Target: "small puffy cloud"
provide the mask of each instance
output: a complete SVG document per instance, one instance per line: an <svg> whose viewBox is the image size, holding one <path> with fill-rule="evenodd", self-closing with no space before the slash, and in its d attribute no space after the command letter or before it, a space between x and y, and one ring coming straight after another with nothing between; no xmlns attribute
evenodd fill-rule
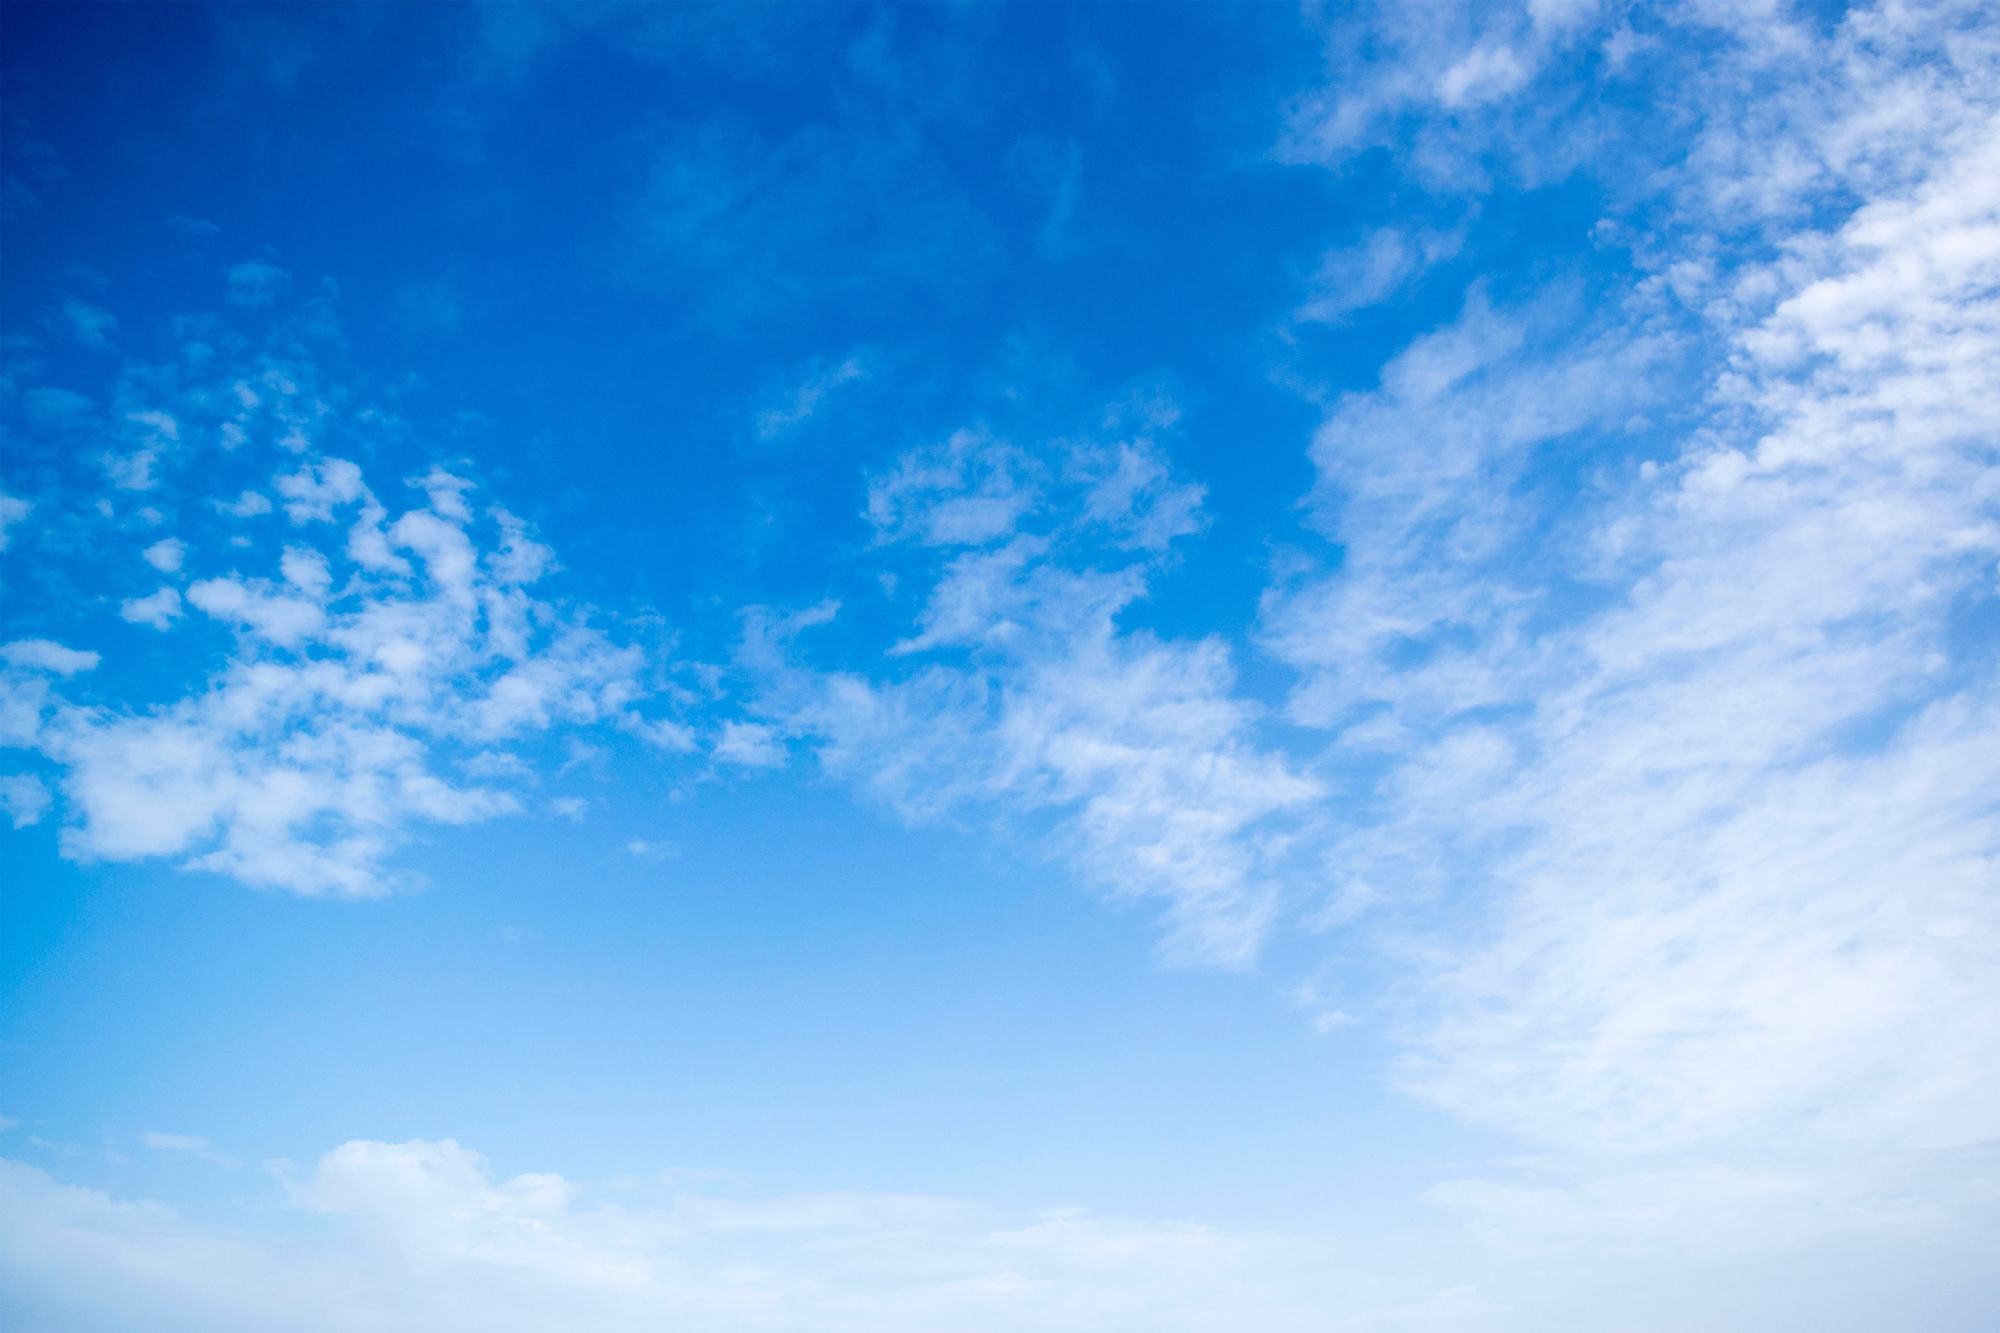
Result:
<svg viewBox="0 0 2000 1333"><path fill-rule="evenodd" d="M282 553L280 568L284 581L307 596L316 600L323 599L332 585L332 575L326 558L315 550L305 547L291 546Z"/></svg>
<svg viewBox="0 0 2000 1333"><path fill-rule="evenodd" d="M30 514L33 507L29 501L0 492L0 552L5 552L8 548L11 530Z"/></svg>
<svg viewBox="0 0 2000 1333"><path fill-rule="evenodd" d="M1501 99L1519 90L1534 74L1532 58L1525 58L1506 42L1494 42L1475 48L1457 60L1438 77L1435 87L1438 102L1447 109L1462 109Z"/></svg>
<svg viewBox="0 0 2000 1333"><path fill-rule="evenodd" d="M0 775L0 809L4 809L14 828L18 829L37 824L51 805L51 795L39 778L29 774Z"/></svg>
<svg viewBox="0 0 2000 1333"><path fill-rule="evenodd" d="M152 594L123 601L120 606L120 615L124 620L162 630L167 629L182 613L182 599L178 590L170 586L163 586Z"/></svg>
<svg viewBox="0 0 2000 1333"><path fill-rule="evenodd" d="M772 768L782 766L787 758L783 740L773 728L758 723L733 721L726 724L711 751L718 762L749 768Z"/></svg>
<svg viewBox="0 0 2000 1333"><path fill-rule="evenodd" d="M139 491L152 490L159 482L154 470L161 457L174 449L181 440L180 422L172 413L156 409L128 412L124 418L125 448L107 453L103 459L104 467L113 484L120 489Z"/></svg>
<svg viewBox="0 0 2000 1333"><path fill-rule="evenodd" d="M186 550L186 544L178 538L165 538L146 548L142 556L155 570L169 574L177 572L181 569Z"/></svg>
<svg viewBox="0 0 2000 1333"><path fill-rule="evenodd" d="M247 261L230 267L226 274L227 298L231 304L244 307L260 307L272 305L289 290L291 283L290 275L283 269L264 261Z"/></svg>
<svg viewBox="0 0 2000 1333"><path fill-rule="evenodd" d="M16 640L0 648L0 657L14 667L45 672L64 677L95 668L100 662L100 655L93 651L73 649L47 639Z"/></svg>
<svg viewBox="0 0 2000 1333"><path fill-rule="evenodd" d="M293 524L330 521L336 509L361 499L367 494L359 467L347 459L328 458L308 463L296 471L278 477L277 488L284 501L287 516Z"/></svg>
<svg viewBox="0 0 2000 1333"><path fill-rule="evenodd" d="M528 538L526 524L509 512L496 508L491 513L501 532L500 548L486 557L488 567L503 584L522 586L534 583L555 567L554 555L550 548Z"/></svg>
<svg viewBox="0 0 2000 1333"><path fill-rule="evenodd" d="M178 443L182 436L180 422L174 414L160 409L145 409L126 413L125 420L133 437L148 447L158 448Z"/></svg>
<svg viewBox="0 0 2000 1333"><path fill-rule="evenodd" d="M190 586L185 599L202 612L246 630L254 635L282 646L296 646L321 626L325 613L317 601L278 592L269 583L228 577L203 580Z"/></svg>
<svg viewBox="0 0 2000 1333"><path fill-rule="evenodd" d="M691 753L698 748L699 741L695 730L686 724L672 719L653 719L636 724L631 728L634 735L654 747L663 751L682 754Z"/></svg>
<svg viewBox="0 0 2000 1333"><path fill-rule="evenodd" d="M217 510L233 517L252 517L270 513L273 507L269 498L259 492L246 490L237 499L230 501L217 500L213 503Z"/></svg>
<svg viewBox="0 0 2000 1333"><path fill-rule="evenodd" d="M474 488L473 483L442 468L434 466L422 476L408 479L408 484L424 491L428 498L431 511L450 522L461 523L469 521L472 515L463 497Z"/></svg>
<svg viewBox="0 0 2000 1333"><path fill-rule="evenodd" d="M104 462L107 474L115 486L126 490L143 491L152 489L158 482L153 469L158 460L158 451L150 449L141 449L125 453L105 455Z"/></svg>
<svg viewBox="0 0 2000 1333"><path fill-rule="evenodd" d="M671 858L679 855L679 847L669 840L653 840L636 838L626 842L625 851L635 858L654 860Z"/></svg>
<svg viewBox="0 0 2000 1333"><path fill-rule="evenodd" d="M90 347L102 349L109 347L111 336L118 326L117 318L106 310L86 302L73 298L66 301L62 308L62 317L71 334L81 343Z"/></svg>

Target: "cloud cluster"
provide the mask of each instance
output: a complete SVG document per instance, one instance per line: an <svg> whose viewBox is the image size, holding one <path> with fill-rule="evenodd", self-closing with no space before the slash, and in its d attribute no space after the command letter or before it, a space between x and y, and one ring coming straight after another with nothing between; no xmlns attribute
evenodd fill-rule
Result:
<svg viewBox="0 0 2000 1333"><path fill-rule="evenodd" d="M904 455L871 482L867 513L885 549L913 555L928 588L909 632L887 648L897 676L809 671L790 659L789 641L805 626L760 622L752 655L768 668L773 721L810 744L825 767L913 819L977 808L1020 819L1045 811L1058 817L1050 838L1085 875L1121 897L1159 899L1167 908L1171 957L1237 966L1253 956L1278 906L1287 817L1310 804L1320 788L1258 737L1258 710L1237 693L1229 649L1218 639L1175 640L1119 626L1119 616L1140 601L1175 540L1199 529L1202 490L1175 478L1156 435L1172 416L1156 414L1119 437L1062 440L1036 450L972 429Z"/></svg>
<svg viewBox="0 0 2000 1333"><path fill-rule="evenodd" d="M475 822L520 808L521 755L560 727L612 727L679 749L680 731L639 711L653 674L639 649L621 644L544 589L554 560L513 513L481 502L470 478L434 464L394 492L377 492L358 464L323 447L332 436L397 429L383 413L329 387L303 343L260 352L215 321L188 321L200 334L174 364L125 363L108 398L146 429L137 444L115 417L83 427L109 436L110 491L142 491L142 500L105 499L87 471L61 479L38 508L35 537L48 548L104 564L104 585L131 587L145 568L152 587L116 604L130 631L71 617L65 631L105 645L102 653L33 637L0 648L6 743L40 752L62 797L64 852L83 860L165 857L253 884L313 895L372 896L410 880L393 855L417 829ZM129 636L157 632L173 668L134 690L91 682L145 647ZM7 789L15 821L34 823L48 805L42 779L22 774ZM277 300L263 265L230 270L232 296L250 280ZM229 480L221 496L201 493L218 476Z"/></svg>
<svg viewBox="0 0 2000 1333"><path fill-rule="evenodd" d="M54 704L32 740L63 769L61 785L73 817L65 848L87 858L182 857L188 865L295 892L369 895L393 886L383 861L410 825L467 823L517 808L513 794L471 776L481 755L557 724L628 720L641 689L641 658L529 592L544 556L503 512L490 520L499 535L480 545L459 490L433 491L432 503L392 515L339 459L323 467L349 480L337 505L298 518L307 539L345 536L331 559L310 545L287 546L276 578L232 571L189 584L186 603L233 633L226 663L185 698L146 710Z"/></svg>

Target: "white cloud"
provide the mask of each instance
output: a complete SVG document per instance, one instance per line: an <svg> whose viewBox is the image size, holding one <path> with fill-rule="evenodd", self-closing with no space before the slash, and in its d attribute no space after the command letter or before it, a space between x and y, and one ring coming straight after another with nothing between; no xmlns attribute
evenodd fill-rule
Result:
<svg viewBox="0 0 2000 1333"><path fill-rule="evenodd" d="M297 471L277 478L276 489L285 499L285 512L293 524L330 521L336 508L361 498L365 490L360 468L348 459L331 458L308 463Z"/></svg>
<svg viewBox="0 0 2000 1333"><path fill-rule="evenodd" d="M1313 723L1356 722L1356 709L1381 702L1427 700L1433 708L1464 709L1508 697L1510 675L1533 669L1532 651L1499 652L1495 645L1516 642L1539 600L1531 580L1551 576L1546 554L1530 534L1541 516L1516 485L1542 449L1587 431L1603 436L1653 400L1669 346L1653 335L1630 336L1614 328L1565 343L1578 312L1576 298L1557 291L1524 311L1500 311L1475 287L1455 322L1414 342L1385 365L1377 390L1343 396L1315 435L1312 452L1320 477L1314 514L1347 549L1340 576L1286 591L1266 609L1273 647L1305 674L1291 704L1294 716Z"/></svg>
<svg viewBox="0 0 2000 1333"><path fill-rule="evenodd" d="M217 500L213 503L219 511L235 517L253 517L271 512L272 505L269 499L259 492L246 490L236 499L232 501Z"/></svg>
<svg viewBox="0 0 2000 1333"><path fill-rule="evenodd" d="M0 492L0 552L5 552L8 548L10 533L14 526L26 518L33 508L31 502Z"/></svg>
<svg viewBox="0 0 2000 1333"><path fill-rule="evenodd" d="M50 807L51 797L46 786L37 777L27 774L0 775L0 809L4 809L13 827L19 829L37 824Z"/></svg>
<svg viewBox="0 0 2000 1333"><path fill-rule="evenodd" d="M1441 74L1435 84L1435 98L1444 108L1458 109L1498 100L1520 89L1532 76L1533 66L1508 43L1493 42L1474 47Z"/></svg>
<svg viewBox="0 0 2000 1333"><path fill-rule="evenodd" d="M45 672L65 677L96 668L101 659L97 652L73 649L46 639L13 641L0 648L0 658L15 668Z"/></svg>
<svg viewBox="0 0 2000 1333"><path fill-rule="evenodd" d="M983 545L1009 534L1035 503L1034 464L1024 452L979 430L960 430L940 446L910 452L899 458L894 468L870 482L867 515L885 541L910 536L927 544L948 546Z"/></svg>
<svg viewBox="0 0 2000 1333"><path fill-rule="evenodd" d="M160 482L155 470L163 458L174 453L181 440L180 422L170 413L156 409L127 412L124 417L126 447L124 451L105 454L103 461L107 474L115 486L122 490L151 491Z"/></svg>
<svg viewBox="0 0 2000 1333"><path fill-rule="evenodd" d="M519 809L537 769L515 752L562 728L603 726L664 744L686 724L645 714L640 705L655 686L644 653L620 643L535 587L555 567L552 555L514 514L480 505L470 478L436 466L411 479L424 503L396 513L372 491L358 464L319 453L315 441L334 423L351 432L382 417L343 390L323 387L316 368L292 348L281 359L244 349L226 361L199 360L202 379L123 419L142 436L149 484L239 518L270 511L263 490L242 484L284 458L272 483L292 536L266 569L234 568L117 604L123 620L166 630L191 608L236 631L217 656L183 657L183 677L150 681L144 706L46 680L96 665L98 654L36 639L0 649L0 740L37 749L56 765L64 854L80 860L170 857L183 866L304 894L376 896L410 881L394 862L397 850L423 829L476 822ZM84 535L121 512L114 499L81 497L60 520ZM187 562L183 541L165 537L143 553L161 573L179 573ZM219 473L230 478L221 498L180 494ZM186 636L184 651L208 655L213 636ZM237 542L222 548L242 561L263 548Z"/></svg>
<svg viewBox="0 0 2000 1333"><path fill-rule="evenodd" d="M182 599L178 590L169 586L164 586L148 596L124 600L120 606L120 616L128 622L147 625L155 629L166 630L182 613Z"/></svg>
<svg viewBox="0 0 2000 1333"><path fill-rule="evenodd" d="M1733 1215L1806 1248L1827 1231L1868 1232L1920 1189L1923 1228L1970 1235L1990 1202L1957 1162L2000 1134L2000 1091L1984 1054L2000 1040L2000 922L1990 890L2000 872L2000 714L1989 639L1962 629L2000 594L2000 82L2000 42L1926 9L1853 10L1829 36L1759 29L1717 62L1776 80L1767 97L1718 96L1657 210L1619 224L1643 235L1641 274L1612 315L1567 331L1542 308L1500 311L1475 292L1459 319L1393 359L1376 390L1337 401L1315 443L1317 514L1344 546L1340 567L1276 589L1266 606L1271 645L1302 672L1293 715L1335 728L1369 786L1370 823L1353 822L1330 858L1337 892L1364 891L1369 921L1416 970L1388 1007L1408 1044L1403 1082L1422 1097L1537 1144L1552 1163L1542 1181L1457 1181L1439 1196L1499 1234L1689 1236ZM1644 466L1620 440L1621 422L1667 389L1699 422ZM1576 476L1569 492L1519 485L1531 465ZM1684 348L1722 348L1697 383L1681 382ZM1589 473L1562 454L1590 449Z"/></svg>
<svg viewBox="0 0 2000 1333"><path fill-rule="evenodd" d="M290 276L283 269L263 261L246 261L235 265L227 271L227 298L231 304L246 307L271 306L290 289Z"/></svg>
<svg viewBox="0 0 2000 1333"><path fill-rule="evenodd" d="M677 1192L608 1198L553 1173L498 1175L479 1153L449 1141L345 1142L291 1178L289 1235L255 1239L164 1206L62 1184L29 1166L0 1161L0 1282L67 1328L261 1329L334 1330L637 1330L681 1325L709 1330L791 1329L960 1333L1258 1329L1262 1333L1329 1329L1329 1312L1356 1306L1339 1254L1306 1238L1169 1221L1128 1220L1076 1210L1006 1211L964 1199L878 1193L735 1195Z"/></svg>
<svg viewBox="0 0 2000 1333"><path fill-rule="evenodd" d="M284 581L309 599L323 601L332 585L332 576L327 560L319 552L306 547L290 546L285 549L281 557L280 568Z"/></svg>
<svg viewBox="0 0 2000 1333"><path fill-rule="evenodd" d="M1207 493L1202 485L1176 481L1165 453L1150 436L1141 435L1103 445L1078 447L1069 460L1070 477L1087 487L1083 502L1085 519L1113 532L1119 545L1162 552L1178 539L1196 533L1203 527L1202 507Z"/></svg>
<svg viewBox="0 0 2000 1333"><path fill-rule="evenodd" d="M788 663L800 625L759 624L751 646L771 674L770 710L786 731L805 737L825 766L913 820L981 807L1014 818L1059 815L1047 845L1115 896L1164 902L1169 919L1168 954L1181 960L1241 966L1255 953L1279 901L1287 841L1281 819L1312 802L1320 787L1257 742L1257 710L1237 696L1229 652L1219 640L1172 641L1117 629L1116 616L1143 597L1150 571L1174 540L1198 528L1201 491L1175 481L1152 438L1058 441L1045 460L981 432L960 431L941 447L917 450L902 458L871 487L870 513L884 541L947 548L911 635L889 650L908 670L887 680L807 671Z"/></svg>
<svg viewBox="0 0 2000 1333"><path fill-rule="evenodd" d="M146 548L142 555L147 563L160 572L170 574L180 571L186 552L186 544L177 538L165 538Z"/></svg>
<svg viewBox="0 0 2000 1333"><path fill-rule="evenodd" d="M837 389L866 377L868 372L862 358L857 355L850 355L835 364L815 363L800 381L786 393L774 396L779 400L755 414L755 433L760 440L772 441L799 428L819 411L823 399Z"/></svg>
<svg viewBox="0 0 2000 1333"><path fill-rule="evenodd" d="M201 580L188 587L186 601L212 617L235 624L276 645L295 648L324 624L324 610L317 601L278 593L268 581L249 582L231 577Z"/></svg>
<svg viewBox="0 0 2000 1333"><path fill-rule="evenodd" d="M783 766L787 757L782 739L774 729L766 725L750 722L731 721L725 724L711 751L718 762L742 767L773 768Z"/></svg>
<svg viewBox="0 0 2000 1333"><path fill-rule="evenodd" d="M89 347L104 349L110 346L112 334L118 326L117 318L106 310L75 298L64 301L62 316L72 335L80 342Z"/></svg>
<svg viewBox="0 0 2000 1333"><path fill-rule="evenodd" d="M399 558L382 570L348 556L343 601L329 604L333 563L321 550L292 545L280 557L285 582L231 576L198 581L187 591L190 604L245 631L236 653L207 684L175 703L136 714L60 706L43 729L39 745L64 766L63 789L76 822L65 833L66 850L84 857L178 856L188 865L303 893L375 894L399 882L385 861L412 825L468 823L515 809L518 799L500 787L459 784L445 772L458 745L524 736L569 721L637 724L639 655L527 598L503 571L521 573L518 549L482 550L459 524L423 508L396 518L384 543L419 557L422 575ZM333 462L319 471L341 480L331 496L314 496L307 521L331 520L338 505L358 512L357 525L374 526L377 506L354 470ZM451 488L449 509L470 514Z"/></svg>
<svg viewBox="0 0 2000 1333"><path fill-rule="evenodd" d="M1464 233L1379 226L1351 245L1329 251L1322 259L1311 293L1294 317L1306 322L1337 323L1357 311L1382 303L1432 267L1452 258L1463 244Z"/></svg>
<svg viewBox="0 0 2000 1333"><path fill-rule="evenodd" d="M1279 154L1287 160L1342 166L1371 147L1394 146L1403 165L1428 186L1447 191L1477 191L1487 182L1479 157L1495 140L1510 145L1534 130L1535 105L1517 108L1508 104L1590 36L1578 23L1549 23L1512 3L1460 8L1441 6L1381 6L1316 15L1327 52L1328 80L1296 102ZM1535 137L1537 149L1551 151Z"/></svg>

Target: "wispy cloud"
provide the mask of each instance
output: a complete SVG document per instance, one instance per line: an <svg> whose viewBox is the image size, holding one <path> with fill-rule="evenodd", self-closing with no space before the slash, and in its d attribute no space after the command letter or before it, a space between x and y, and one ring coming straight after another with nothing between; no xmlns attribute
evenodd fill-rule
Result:
<svg viewBox="0 0 2000 1333"><path fill-rule="evenodd" d="M186 1155L215 1166L233 1169L240 1164L236 1159L216 1150L211 1142L203 1136L149 1131L139 1135L141 1144L157 1151Z"/></svg>
<svg viewBox="0 0 2000 1333"><path fill-rule="evenodd" d="M291 282L290 275L284 270L268 262L253 260L236 264L227 270L228 298L233 305L248 307L271 306L288 292Z"/></svg>
<svg viewBox="0 0 2000 1333"><path fill-rule="evenodd" d="M73 337L86 346L98 349L107 349L118 326L118 319L109 311L87 302L73 298L64 302L61 313L62 319Z"/></svg>
<svg viewBox="0 0 2000 1333"><path fill-rule="evenodd" d="M992 224L958 189L914 121L885 123L865 115L850 122L807 127L775 139L727 117L662 145L649 185L628 217L632 261L638 276L684 294L719 327L806 317L865 290L871 303L899 302L915 294L951 293L982 268L995 249Z"/></svg>
<svg viewBox="0 0 2000 1333"><path fill-rule="evenodd" d="M1866 1191L1922 1177L1931 1221L1988 1206L1946 1158L2000 1134L1982 1052L2000 1038L1992 883L2000 858L2000 702L1991 687L1990 645L1954 629L1967 607L1991 604L2000 545L2000 243L1999 46L1934 12L1857 10L1829 35L1770 24L1723 39L1730 60L1772 83L1769 100L1717 95L1666 198L1621 222L1641 264L1614 315L1572 332L1473 292L1461 316L1392 359L1374 390L1337 401L1315 443L1319 515L1345 547L1340 568L1278 590L1266 608L1273 649L1302 671L1294 715L1341 731L1345 756L1372 778L1373 795L1330 862L1341 893L1363 892L1418 981L1398 996L1409 1044L1404 1083L1420 1095L1538 1143L1554 1162L1538 1182L1453 1185L1443 1197L1505 1231L1609 1224L1667 1172L1706 1202L1653 1200L1677 1230L1743 1203L1783 1232L1797 1199L1842 1197L1820 1223L1869 1227L1895 1205ZM1574 496L1519 485L1568 451L1593 463ZM1770 189L1746 196L1732 176L1754 129L1758 160L1789 164ZM1619 437L1669 386L1689 429ZM1795 205L1838 189L1860 204L1817 223Z"/></svg>
<svg viewBox="0 0 2000 1333"><path fill-rule="evenodd" d="M809 740L825 766L913 819L974 807L1025 817L1043 810L1061 815L1051 843L1087 876L1121 897L1163 901L1170 921L1169 954L1183 960L1239 965L1253 957L1277 907L1286 839L1277 821L1313 801L1319 786L1257 739L1257 709L1237 694L1229 649L1217 639L1178 641L1117 628L1117 614L1138 602L1172 542L1198 529L1202 490L1174 477L1152 415L1123 437L1070 439L1033 451L978 429L957 431L940 445L907 452L873 480L868 514L885 549L915 554L930 586L911 632L891 649L909 671L892 680L806 670L789 660L797 628L761 621L752 639L753 659L765 664L774 723Z"/></svg>
<svg viewBox="0 0 2000 1333"><path fill-rule="evenodd" d="M815 362L798 382L785 391L773 394L771 403L757 411L754 420L756 436L766 442L778 439L800 428L820 411L822 402L831 393L868 375L866 364L861 354L851 354L832 364L822 361Z"/></svg>
<svg viewBox="0 0 2000 1333"><path fill-rule="evenodd" d="M344 1142L290 1177L288 1202L315 1239L309 1247L252 1239L189 1219L171 1208L64 1185L32 1167L0 1160L0 1276L12 1291L92 1325L165 1321L216 1330L353 1328L523 1330L578 1323L601 1329L651 1328L664 1318L718 1330L795 1326L928 1329L961 1333L1029 1328L1198 1328L1245 1317L1271 1333L1326 1329L1328 1310L1354 1304L1309 1238L1056 1210L1005 1210L966 1199L888 1193L738 1194L681 1192L611 1199L553 1173L498 1176L483 1155L446 1141Z"/></svg>

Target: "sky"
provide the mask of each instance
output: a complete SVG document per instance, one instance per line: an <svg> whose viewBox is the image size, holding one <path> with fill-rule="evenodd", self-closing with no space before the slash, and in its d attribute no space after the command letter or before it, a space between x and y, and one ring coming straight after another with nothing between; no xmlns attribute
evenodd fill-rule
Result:
<svg viewBox="0 0 2000 1333"><path fill-rule="evenodd" d="M1439 5L6 5L0 42L0 1322L19 1332L1021 1333L1755 1333L1988 1329L2000 1285L2000 222L2000 18L1978 2Z"/></svg>

